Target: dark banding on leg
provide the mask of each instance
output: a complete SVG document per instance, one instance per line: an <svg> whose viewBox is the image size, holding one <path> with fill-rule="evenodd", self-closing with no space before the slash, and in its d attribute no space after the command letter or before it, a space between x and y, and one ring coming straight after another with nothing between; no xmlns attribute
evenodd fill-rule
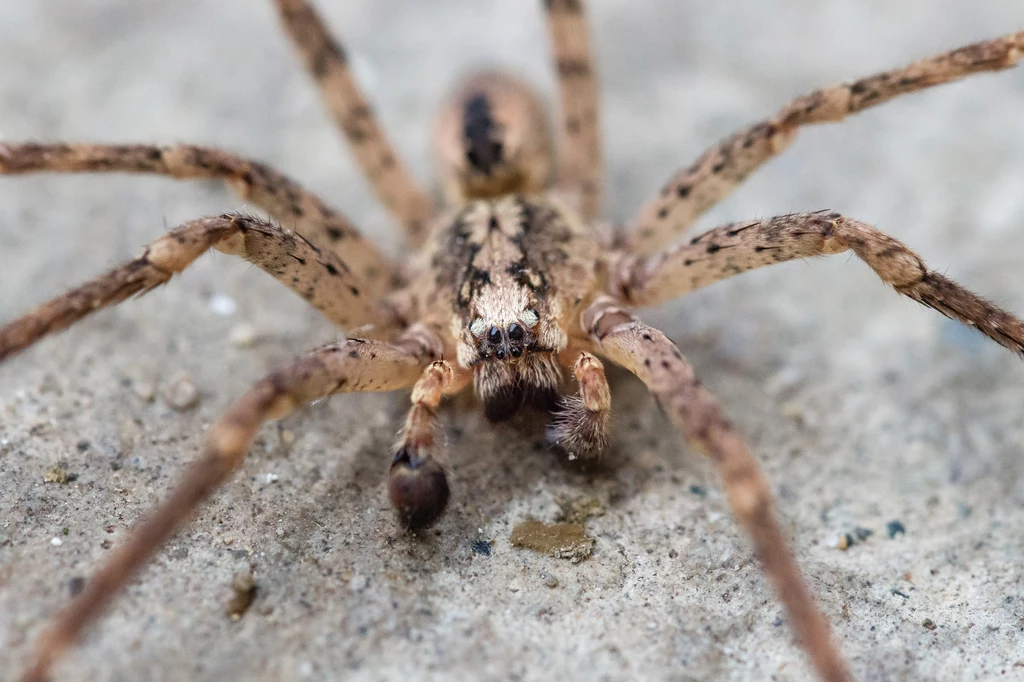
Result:
<svg viewBox="0 0 1024 682"><path fill-rule="evenodd" d="M963 78L972 74L1006 69L1016 65L1024 55L1024 30L1003 37L974 44L916 62L903 68L880 73L850 82L824 88L795 99L773 116L731 136L705 152L698 160L669 179L658 195L649 199L630 222L626 236L637 253L649 253L670 244L701 215L725 197L753 172L789 146L800 126L839 121L845 117L902 95Z"/></svg>
<svg viewBox="0 0 1024 682"><path fill-rule="evenodd" d="M558 187L572 197L584 219L589 221L597 218L601 208L603 174L597 77L591 53L583 0L544 0L560 94L561 113Z"/></svg>
<svg viewBox="0 0 1024 682"><path fill-rule="evenodd" d="M599 330L591 336L600 353L634 373L644 382L668 417L690 444L709 457L718 471L731 508L750 538L767 575L788 613L792 627L821 679L827 682L849 682L851 677L832 640L828 623L817 608L787 545L774 511L771 490L756 460L715 399L696 377L690 365L676 346L662 333L633 318L623 320L624 313L611 299L602 298L583 314L586 328Z"/></svg>
<svg viewBox="0 0 1024 682"><path fill-rule="evenodd" d="M0 174L19 174L41 172L73 173L86 172L117 172L158 174L179 179L220 179L232 186L244 198L286 226L295 230L319 247L343 257L349 268L382 295L392 284L392 266L375 246L364 238L348 219L290 178L263 163L242 158L220 149L181 144L165 146L138 144L108 145L99 144L41 143L0 144Z"/></svg>
<svg viewBox="0 0 1024 682"><path fill-rule="evenodd" d="M627 257L619 264L613 290L630 306L646 306L669 300L722 279L762 266L798 259L852 251L884 281L898 292L973 328L1015 353L1024 353L1024 321L928 267L920 257L899 241L860 221L827 210L818 212L790 214L762 220L746 221L718 227L673 248L649 256Z"/></svg>
<svg viewBox="0 0 1024 682"><path fill-rule="evenodd" d="M346 137L359 165L382 203L405 227L412 244L420 244L426 238L435 208L430 198L414 181L411 174L398 157L350 70L346 52L342 45L331 36L322 18L306 0L275 0L283 26L320 90L326 104Z"/></svg>
<svg viewBox="0 0 1024 682"><path fill-rule="evenodd" d="M0 361L26 348L45 336L65 329L91 313L146 293L167 282L211 248L242 257L268 272L343 329L367 327L372 335L386 334L395 321L390 311L356 273L339 257L317 248L299 236L257 217L235 214L227 214L187 222L149 245L140 256L40 306L34 310L0 327Z"/></svg>
<svg viewBox="0 0 1024 682"><path fill-rule="evenodd" d="M186 469L182 480L157 510L133 529L126 541L107 558L77 597L53 619L37 640L33 661L23 680L27 682L41 682L49 678L49 670L60 655L73 644L116 594L191 515L200 504L242 465L260 426L267 420L280 419L302 405L338 393L368 391L390 391L412 386L426 363L436 356L437 347L425 347L422 337L408 336L392 344L362 339L353 339L321 348L261 380L228 410L211 428L200 457Z"/></svg>

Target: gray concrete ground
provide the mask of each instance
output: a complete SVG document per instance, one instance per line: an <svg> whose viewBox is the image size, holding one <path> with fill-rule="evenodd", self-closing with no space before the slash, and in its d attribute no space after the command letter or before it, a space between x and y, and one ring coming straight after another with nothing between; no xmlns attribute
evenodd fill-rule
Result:
<svg viewBox="0 0 1024 682"><path fill-rule="evenodd" d="M809 679L808 667L705 462L683 446L637 381L614 373L616 448L595 471L572 470L542 448L540 429L489 426L467 398L444 410L454 454L454 502L437 530L415 538L399 531L383 493L386 452L406 403L400 395L342 396L264 430L244 469L138 578L60 669L59 680L286 679L667 679ZM753 272L648 314L682 346L764 460L793 548L859 679L1024 679L1024 484L1021 362L1010 354L882 287L866 267L844 256ZM265 274L216 254L161 291L95 317L0 367L0 678L9 681L43 621L145 511L164 496L220 411L266 371L337 333ZM263 1L43 0L0 5L0 140L191 141L220 145L276 164L327 197L393 251L398 233L371 197ZM720 137L814 87L1024 27L1020 0L713 3L593 0L592 19L602 75L610 218L623 219L671 173ZM873 223L917 248L931 264L1020 313L1024 304L1024 69L909 96L837 126L814 129L702 223L829 207ZM539 3L436 0L429 2L319 2L348 41L388 128L420 178L430 178L429 131L438 101L460 72L482 62L507 65L552 92ZM150 178L48 176L0 179L0 319L7 320L120 260L183 219L240 206L219 185ZM562 497L598 497L607 513L588 522L595 555L577 565L509 546L511 528L530 515L552 521ZM251 567L259 587L256 602L238 623L224 616L233 573ZM183 371L201 391L195 410L173 411L160 394ZM835 536L860 526L875 534L844 552L832 547ZM63 485L42 480L55 463L78 478ZM256 344L239 349L230 337L249 325ZM213 299L237 302L234 315L217 314ZM900 520L907 532L889 540L884 526Z"/></svg>

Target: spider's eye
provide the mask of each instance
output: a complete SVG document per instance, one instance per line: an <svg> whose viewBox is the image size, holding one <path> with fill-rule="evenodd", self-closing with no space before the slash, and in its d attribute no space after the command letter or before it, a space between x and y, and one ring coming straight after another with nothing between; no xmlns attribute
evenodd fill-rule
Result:
<svg viewBox="0 0 1024 682"><path fill-rule="evenodd" d="M501 329L492 326L488 332L488 340L493 344L497 344L501 342L502 338Z"/></svg>
<svg viewBox="0 0 1024 682"><path fill-rule="evenodd" d="M496 352L496 356L499 360L503 360L505 358L506 354L504 350L499 348Z"/></svg>
<svg viewBox="0 0 1024 682"><path fill-rule="evenodd" d="M518 341L523 338L524 332L522 326L516 323L512 323L508 328L508 334L510 339L514 341Z"/></svg>
<svg viewBox="0 0 1024 682"><path fill-rule="evenodd" d="M522 349L517 346L510 348L510 352L513 357L517 358L521 357L522 353Z"/></svg>

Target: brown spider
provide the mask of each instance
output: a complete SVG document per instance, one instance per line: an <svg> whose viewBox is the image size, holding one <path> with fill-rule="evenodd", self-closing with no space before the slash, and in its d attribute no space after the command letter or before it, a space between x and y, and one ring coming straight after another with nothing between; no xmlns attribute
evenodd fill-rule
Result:
<svg viewBox="0 0 1024 682"><path fill-rule="evenodd" d="M210 248L245 258L272 274L342 328L361 335L317 350L260 381L212 427L202 456L165 503L117 550L41 637L25 680L40 679L116 592L213 490L240 467L260 425L336 392L412 390L412 405L397 443L389 474L388 493L404 526L418 528L434 523L448 502L445 456L434 413L441 399L473 384L489 420L506 420L528 404L553 413L552 439L572 457L593 457L607 442L610 395L598 354L630 370L646 384L674 425L717 466L732 509L748 533L821 679L850 679L787 549L771 508L770 492L752 456L674 344L629 313L629 308L656 304L749 269L797 258L851 251L900 293L972 326L1014 352L1024 352L1024 323L931 270L905 246L862 222L825 210L726 225L672 246L684 229L766 161L784 149L801 125L833 121L893 97L975 73L1011 67L1024 56L1024 31L798 98L775 115L725 140L669 181L621 231L594 226L600 202L601 166L597 130L597 93L580 0L547 0L547 8L562 98L557 164L541 105L524 84L495 72L470 78L445 107L436 136L448 209L438 210L400 164L349 73L344 51L329 36L317 14L302 0L277 0L280 15L381 200L407 228L410 241L423 249L407 267L386 261L341 215L274 169L213 149L190 146L18 144L0 145L0 172L130 171L228 180L250 201L304 234L292 233L253 215L230 214L188 222L150 245L143 255L0 328L0 360L98 310L165 283ZM569 398L560 393L564 368L572 368L579 390Z"/></svg>

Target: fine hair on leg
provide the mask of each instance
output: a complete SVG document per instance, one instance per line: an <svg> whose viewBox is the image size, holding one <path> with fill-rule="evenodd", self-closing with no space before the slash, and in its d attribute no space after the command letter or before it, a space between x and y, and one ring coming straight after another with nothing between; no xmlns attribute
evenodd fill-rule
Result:
<svg viewBox="0 0 1024 682"><path fill-rule="evenodd" d="M558 163L559 170L557 187L573 199L585 221L590 221L598 216L601 206L603 176L597 77L592 56L583 0L544 0L559 91L560 113Z"/></svg>
<svg viewBox="0 0 1024 682"><path fill-rule="evenodd" d="M109 173L114 172L156 174L181 179L219 179L228 183L244 198L289 228L296 230L318 247L343 256L349 267L369 285L377 288L390 286L393 274L389 263L376 246L366 240L347 218L293 180L265 164L243 158L219 149L192 145L105 144L31 143L0 143L0 174L11 175L44 172L69 173Z"/></svg>
<svg viewBox="0 0 1024 682"><path fill-rule="evenodd" d="M583 324L590 332L599 352L632 372L645 383L662 409L691 445L709 457L718 472L731 509L749 536L767 575L789 615L792 627L821 679L827 682L848 682L852 679L832 640L828 623L817 608L788 547L775 515L771 490L756 460L715 399L696 377L692 368L677 347L663 333L640 322L609 298L600 298L583 315Z"/></svg>
<svg viewBox="0 0 1024 682"><path fill-rule="evenodd" d="M410 335L392 344L371 340L351 339L321 348L264 378L235 403L211 428L199 458L187 468L180 483L157 509L133 529L125 542L108 557L74 600L57 615L39 637L24 682L41 682L46 679L53 662L73 643L136 572L192 514L198 505L219 487L244 461L259 428L265 421L280 419L305 404L337 393L396 390L413 386L423 367L438 351L429 337Z"/></svg>
<svg viewBox="0 0 1024 682"><path fill-rule="evenodd" d="M899 241L860 221L827 210L818 212L790 214L762 220L745 221L715 228L673 248L649 256L627 257L619 263L613 290L630 306L648 306L669 300L722 279L762 266L798 259L852 251L886 283L902 294L949 317L976 329L1001 345L1017 353L1024 353L1024 321L989 302L927 266L920 257Z"/></svg>
<svg viewBox="0 0 1024 682"><path fill-rule="evenodd" d="M414 181L410 172L401 161L378 121L368 101L361 91L349 67L347 52L341 44L330 35L324 20L307 0L275 0L282 24L310 74L316 83L328 108L346 137L359 165L381 202L403 225L412 244L417 246L427 237L430 220L436 212L432 200Z"/></svg>
<svg viewBox="0 0 1024 682"><path fill-rule="evenodd" d="M379 299L341 259L314 246L302 238L260 218L239 214L225 214L187 222L146 247L142 255L40 306L34 310L0 327L0 361L26 348L45 336L67 328L87 315L135 296L142 295L167 282L211 248L242 257L274 276L344 330L371 325L377 334L384 332L393 323L392 316Z"/></svg>
<svg viewBox="0 0 1024 682"><path fill-rule="evenodd" d="M1024 30L1003 37L970 45L896 69L817 90L793 100L773 116L733 135L708 150L693 163L670 178L657 195L648 200L629 222L626 236L637 253L649 253L671 243L700 216L724 198L754 171L789 146L800 126L839 121L845 117L902 95L963 78L972 74L1001 70L1015 66L1024 55Z"/></svg>

